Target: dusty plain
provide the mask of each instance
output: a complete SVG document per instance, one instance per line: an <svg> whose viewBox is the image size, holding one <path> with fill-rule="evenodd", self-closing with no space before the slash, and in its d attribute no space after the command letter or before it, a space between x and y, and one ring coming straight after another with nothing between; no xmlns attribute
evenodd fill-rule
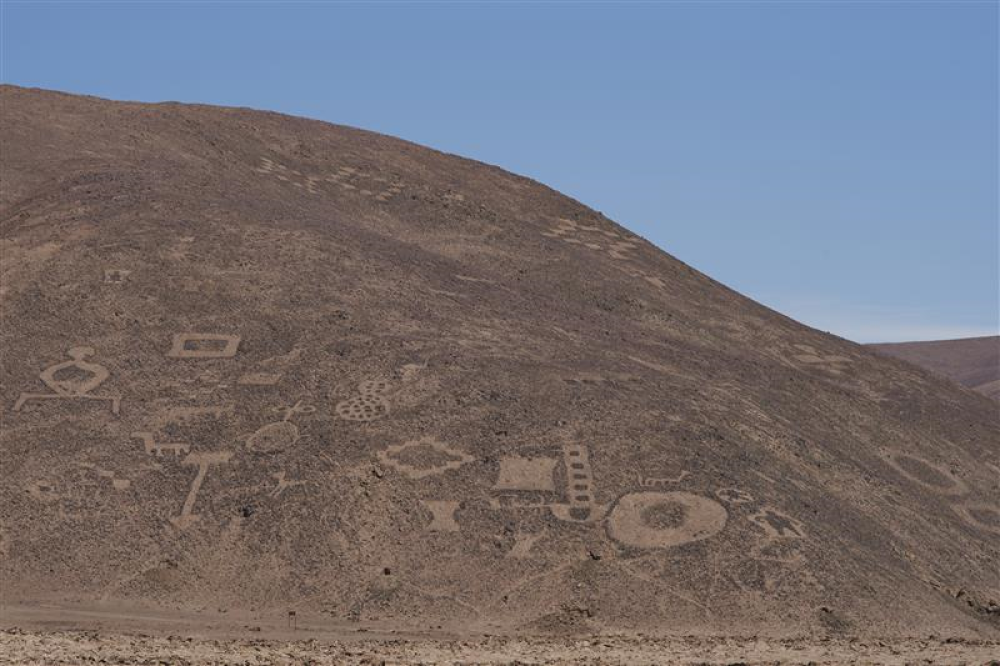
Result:
<svg viewBox="0 0 1000 666"><path fill-rule="evenodd" d="M287 617L248 616L235 618L214 610L192 613L114 608L58 608L37 606L8 608L0 632L0 665L25 666L104 664L167 664L180 666L313 665L432 664L445 666L570 665L737 665L876 665L947 664L1000 665L1000 643L987 640L970 640L933 636L885 640L842 637L654 636L638 633L578 636L539 635L525 636L470 632L468 626L403 631L379 624L335 626L321 617L302 617L293 628Z"/></svg>

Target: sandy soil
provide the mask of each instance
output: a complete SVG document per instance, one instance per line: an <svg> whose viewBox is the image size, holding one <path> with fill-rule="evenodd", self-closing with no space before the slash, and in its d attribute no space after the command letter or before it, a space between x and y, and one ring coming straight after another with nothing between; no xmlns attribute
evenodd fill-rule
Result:
<svg viewBox="0 0 1000 666"><path fill-rule="evenodd" d="M832 640L828 641L689 638L661 639L610 637L565 641L552 639L484 637L476 640L450 641L414 640L364 640L339 642L198 639L84 631L30 632L13 629L0 632L0 664L36 665L101 663L106 664L544 664L922 664L1000 664L1000 644L993 644L913 639L893 642Z"/></svg>
<svg viewBox="0 0 1000 666"><path fill-rule="evenodd" d="M339 623L308 615L296 618L294 628L286 617L205 611L199 613L131 607L33 605L5 605L0 612L0 665L103 664L240 665L275 664L840 664L1000 664L1000 642L968 640L946 637L867 639L845 637L661 636L626 634L580 637L548 635L516 636L484 631L472 633L456 627L405 630L374 622Z"/></svg>

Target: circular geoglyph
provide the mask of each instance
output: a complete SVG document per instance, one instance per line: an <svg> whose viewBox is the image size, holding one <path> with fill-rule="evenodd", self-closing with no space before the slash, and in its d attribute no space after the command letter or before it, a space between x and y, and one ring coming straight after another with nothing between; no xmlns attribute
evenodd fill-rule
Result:
<svg viewBox="0 0 1000 666"><path fill-rule="evenodd" d="M685 492L639 492L625 495L619 500L607 520L608 532L613 539L625 545L642 548L667 548L708 538L721 531L725 525L728 515L724 507L715 500Z"/></svg>

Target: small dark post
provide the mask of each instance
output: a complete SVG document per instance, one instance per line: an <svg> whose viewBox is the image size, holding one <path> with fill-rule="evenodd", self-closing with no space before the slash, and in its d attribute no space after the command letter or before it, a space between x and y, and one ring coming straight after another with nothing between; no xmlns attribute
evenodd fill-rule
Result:
<svg viewBox="0 0 1000 666"><path fill-rule="evenodd" d="M293 630L297 630L297 620L296 611L290 610L288 613L288 624Z"/></svg>

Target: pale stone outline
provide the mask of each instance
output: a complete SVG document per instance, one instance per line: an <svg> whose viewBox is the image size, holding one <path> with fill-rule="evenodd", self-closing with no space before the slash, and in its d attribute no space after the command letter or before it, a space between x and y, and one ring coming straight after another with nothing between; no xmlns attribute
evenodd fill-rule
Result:
<svg viewBox="0 0 1000 666"><path fill-rule="evenodd" d="M181 464L188 465L197 465L198 469L179 516L170 517L170 522L179 529L183 530L200 519L200 515L193 513L193 508L199 491L202 485L210 465L228 463L233 453L226 451L218 451L216 452L202 452L190 453Z"/></svg>
<svg viewBox="0 0 1000 666"><path fill-rule="evenodd" d="M713 499L685 492L644 492L627 494L620 498L608 517L607 528L610 537L622 544L640 548L669 548L687 543L707 539L724 529L729 514L722 505ZM670 528L660 528L644 524L643 513L659 504L666 502L680 504L685 507L685 521L681 526Z"/></svg>
<svg viewBox="0 0 1000 666"><path fill-rule="evenodd" d="M72 360L52 365L45 369L39 376L43 383L53 390L53 394L43 394L21 393L12 410L20 411L24 404L32 400L69 399L85 399L111 402L112 413L118 415L120 410L121 396L100 396L90 395L90 392L99 387L109 376L107 369L100 364L90 363L83 360L96 353L92 347L71 347L67 353ZM60 371L75 367L93 376L87 381L68 380L59 380L54 376Z"/></svg>
<svg viewBox="0 0 1000 666"><path fill-rule="evenodd" d="M978 503L963 503L952 505L952 508L966 523L975 528L1000 534L1000 525L991 525L983 522L973 515L972 511L989 511L995 514L1000 518L1000 508L986 503L976 502Z"/></svg>
<svg viewBox="0 0 1000 666"><path fill-rule="evenodd" d="M589 460L589 449L584 444L568 444L563 447L564 462L566 474L566 489L567 503L549 505L553 515L561 520L572 522L593 522L603 519L608 507L597 504L593 494L593 475Z"/></svg>
<svg viewBox="0 0 1000 666"><path fill-rule="evenodd" d="M454 517L455 511L460 507L460 502L451 500L421 500L422 504L432 512L432 520L425 529L426 531L439 532L455 532L461 530Z"/></svg>
<svg viewBox="0 0 1000 666"><path fill-rule="evenodd" d="M93 463L83 462L77 463L79 467L93 471L101 478L105 478L110 480L113 488L116 490L125 490L129 488L131 484L131 480L121 477L117 477L114 471L104 469Z"/></svg>
<svg viewBox="0 0 1000 666"><path fill-rule="evenodd" d="M155 444L154 433L143 431L131 433L130 439L138 439L142 440L145 452L156 457L162 457L165 453L169 453L178 458L183 454L189 453L191 448L189 444L181 443Z"/></svg>
<svg viewBox="0 0 1000 666"><path fill-rule="evenodd" d="M389 402L384 396L392 389L392 385L385 379L362 381L358 386L358 394L336 404L335 412L341 419L353 421L370 422L384 417L390 413L391 407Z"/></svg>
<svg viewBox="0 0 1000 666"><path fill-rule="evenodd" d="M413 440L389 447L378 453L378 458L385 464L396 469L413 480L433 475L442 474L450 470L455 470L468 463L472 462L474 458L463 452L454 449L432 437L424 437L417 440ZM435 450L457 460L450 459L445 464L425 469L413 467L392 457L392 453L400 453L409 447L426 445Z"/></svg>
<svg viewBox="0 0 1000 666"><path fill-rule="evenodd" d="M286 471L281 471L270 475L276 479L277 484L273 490L268 495L272 497L277 497L281 495L286 488L288 488L307 485L308 481L302 480L286 480Z"/></svg>
<svg viewBox="0 0 1000 666"><path fill-rule="evenodd" d="M204 359L230 358L235 356L242 338L236 335L205 333L180 333L173 336L171 348L166 355L171 358ZM220 350L198 350L188 349L184 346L191 341L216 341L225 342L225 346Z"/></svg>
<svg viewBox="0 0 1000 666"><path fill-rule="evenodd" d="M553 477L554 470L557 463L555 459L546 457L530 458L519 456L509 456L501 459L498 477L491 490L496 491L521 491L554 492L555 488Z"/></svg>
<svg viewBox="0 0 1000 666"><path fill-rule="evenodd" d="M515 543L505 557L517 559L525 559L530 558L530 553L536 542L543 538L544 533L540 532L536 533L528 533L520 532L515 535Z"/></svg>
<svg viewBox="0 0 1000 666"><path fill-rule="evenodd" d="M689 471L682 471L677 477L644 477L640 474L637 475L637 482L640 487L649 488L662 487L679 483L689 475Z"/></svg>
<svg viewBox="0 0 1000 666"><path fill-rule="evenodd" d="M715 494L721 501L734 505L750 504L756 501L754 497L748 492L735 487L727 487L716 490Z"/></svg>
<svg viewBox="0 0 1000 666"><path fill-rule="evenodd" d="M566 481L566 503L556 503L536 501L527 503L516 497L516 491L531 492L531 489L493 488L498 496L491 499L490 504L493 508L501 510L547 509L559 520L580 523L590 523L602 520L609 509L608 505L597 504L593 496L593 483L587 446L582 444L570 444L563 447L563 452ZM558 461L553 458L546 458L554 468Z"/></svg>
<svg viewBox="0 0 1000 666"><path fill-rule="evenodd" d="M884 455L885 461L905 477L915 483L936 493L948 496L961 496L969 493L968 485L964 481L953 474L943 465L931 462L919 456L897 451ZM941 486L935 483L919 478L915 473L908 469L900 462L899 458L907 458L927 467L933 472L939 474L949 482L949 486Z"/></svg>
<svg viewBox="0 0 1000 666"><path fill-rule="evenodd" d="M748 517L747 519L762 529L771 540L784 539L796 539L805 537L805 530L803 524L798 520L784 513L770 507L763 507ZM774 526L768 516L781 520L788 525ZM785 534L786 530L792 534Z"/></svg>
<svg viewBox="0 0 1000 666"><path fill-rule="evenodd" d="M316 407L309 405L302 405L301 399L293 405L285 407L276 407L272 411L283 412L283 417L280 421L267 424L257 430L247 438L246 442L249 449L266 453L281 450L285 447L294 445L301 437L297 426L289 421L296 412L306 414L316 412ZM280 432L285 441L281 447L268 450L257 449L257 442L267 434L275 431Z"/></svg>

